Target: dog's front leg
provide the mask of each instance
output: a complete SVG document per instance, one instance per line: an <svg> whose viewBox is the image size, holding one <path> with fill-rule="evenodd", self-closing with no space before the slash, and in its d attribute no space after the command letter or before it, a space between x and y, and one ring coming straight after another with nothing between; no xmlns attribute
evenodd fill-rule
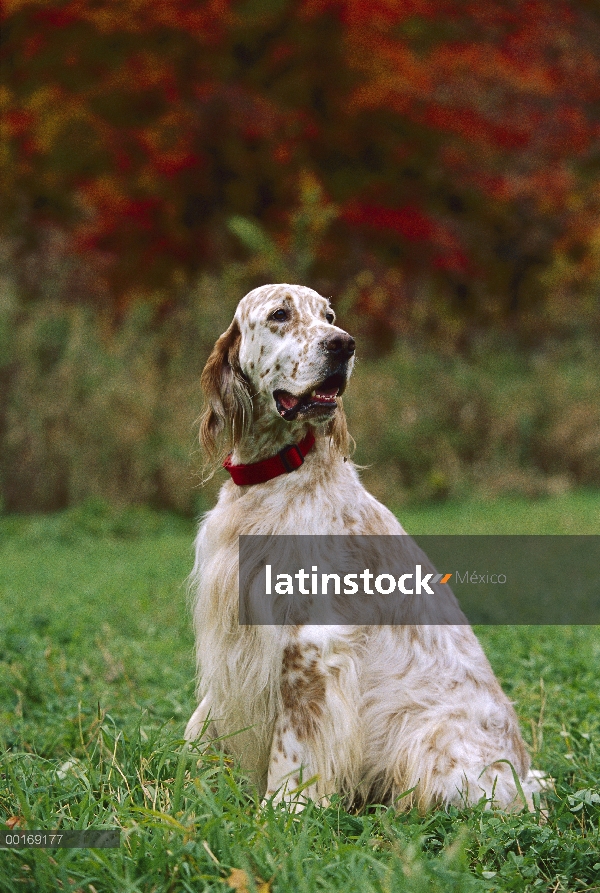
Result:
<svg viewBox="0 0 600 893"><path fill-rule="evenodd" d="M319 644L298 640L284 648L281 673L281 705L275 724L269 763L266 797L278 802L283 799L291 801L299 809L308 798L326 805L328 796L334 792L345 793L355 784L361 759L361 741L358 725L358 692L356 670L353 659L346 653L331 648L325 634Z"/></svg>
<svg viewBox="0 0 600 893"><path fill-rule="evenodd" d="M298 731L291 725L293 716L282 716L276 723L269 761L266 799L273 797L273 804L285 800L293 802L297 809L301 809L307 799L318 800L317 778L314 768L315 761L310 749L298 736Z"/></svg>
<svg viewBox="0 0 600 893"><path fill-rule="evenodd" d="M199 738L207 729L208 724L207 722L211 707L208 696L205 696L190 718L185 730L184 736L187 741L193 741Z"/></svg>

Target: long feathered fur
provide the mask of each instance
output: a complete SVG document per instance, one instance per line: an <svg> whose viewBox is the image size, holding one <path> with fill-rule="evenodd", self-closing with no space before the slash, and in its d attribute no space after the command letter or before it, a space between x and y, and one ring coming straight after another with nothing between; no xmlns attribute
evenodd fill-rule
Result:
<svg viewBox="0 0 600 893"><path fill-rule="evenodd" d="M287 423L277 411L273 396L279 388L295 394L304 393L327 376L327 341L340 331L330 320L329 304L317 293L299 286L279 285L255 289L240 302L233 323L216 343L201 380L208 401L201 425L202 444L213 461L231 450L235 462L257 462L313 430L317 442L299 469L259 485L238 487L229 480L222 488L217 505L203 518L196 542L196 559L191 578L198 673L198 707L187 725L186 736L193 740L206 726L236 756L264 795L289 798L300 785L304 797L323 799L337 791L351 800L395 802L399 809L476 801L482 796L507 808L521 808L520 787L531 806L531 792L538 788L512 705L503 693L472 630L459 619L456 625L334 626L241 626L238 621L238 542L241 535L277 534L404 535L404 530L392 513L365 490L349 457L350 440L340 398L332 418L298 418ZM272 314L277 307L287 313L286 325L275 324Z"/></svg>

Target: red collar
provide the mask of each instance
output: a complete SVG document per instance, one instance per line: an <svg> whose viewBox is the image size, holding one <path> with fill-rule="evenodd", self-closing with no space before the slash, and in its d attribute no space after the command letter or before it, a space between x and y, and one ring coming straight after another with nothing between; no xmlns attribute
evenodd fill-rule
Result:
<svg viewBox="0 0 600 893"><path fill-rule="evenodd" d="M259 462L248 464L232 464L230 455L222 465L230 474L235 484L240 485L253 485L268 481L280 475L297 470L303 463L305 457L314 446L315 438L313 431L309 429L308 433L302 441L289 445L273 456Z"/></svg>

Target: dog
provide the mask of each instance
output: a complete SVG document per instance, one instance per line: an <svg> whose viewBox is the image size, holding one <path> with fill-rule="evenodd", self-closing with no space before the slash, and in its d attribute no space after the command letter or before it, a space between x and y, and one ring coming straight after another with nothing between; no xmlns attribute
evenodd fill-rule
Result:
<svg viewBox="0 0 600 893"><path fill-rule="evenodd" d="M199 705L186 726L186 740L212 735L237 760L266 800L327 803L332 794L339 794L349 803L392 803L400 810L486 801L505 809L532 808L532 793L540 788L539 773L533 772L513 707L501 689L475 635L467 623L360 625L239 625L238 543L242 535L406 535L397 518L365 489L349 456L351 443L341 399L354 365L355 340L337 325L329 301L306 286L279 284L257 287L240 301L230 327L217 341L201 377L206 403L200 429L201 442L214 467L223 461L232 478L223 485L216 505L200 523L191 582L197 660Z"/></svg>

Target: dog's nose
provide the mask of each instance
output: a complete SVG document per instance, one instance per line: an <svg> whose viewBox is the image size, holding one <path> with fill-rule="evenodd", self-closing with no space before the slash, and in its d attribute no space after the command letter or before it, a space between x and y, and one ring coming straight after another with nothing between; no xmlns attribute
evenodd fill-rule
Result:
<svg viewBox="0 0 600 893"><path fill-rule="evenodd" d="M329 339L325 343L325 348L328 353L338 360L347 360L355 353L355 340L348 333L340 333Z"/></svg>

